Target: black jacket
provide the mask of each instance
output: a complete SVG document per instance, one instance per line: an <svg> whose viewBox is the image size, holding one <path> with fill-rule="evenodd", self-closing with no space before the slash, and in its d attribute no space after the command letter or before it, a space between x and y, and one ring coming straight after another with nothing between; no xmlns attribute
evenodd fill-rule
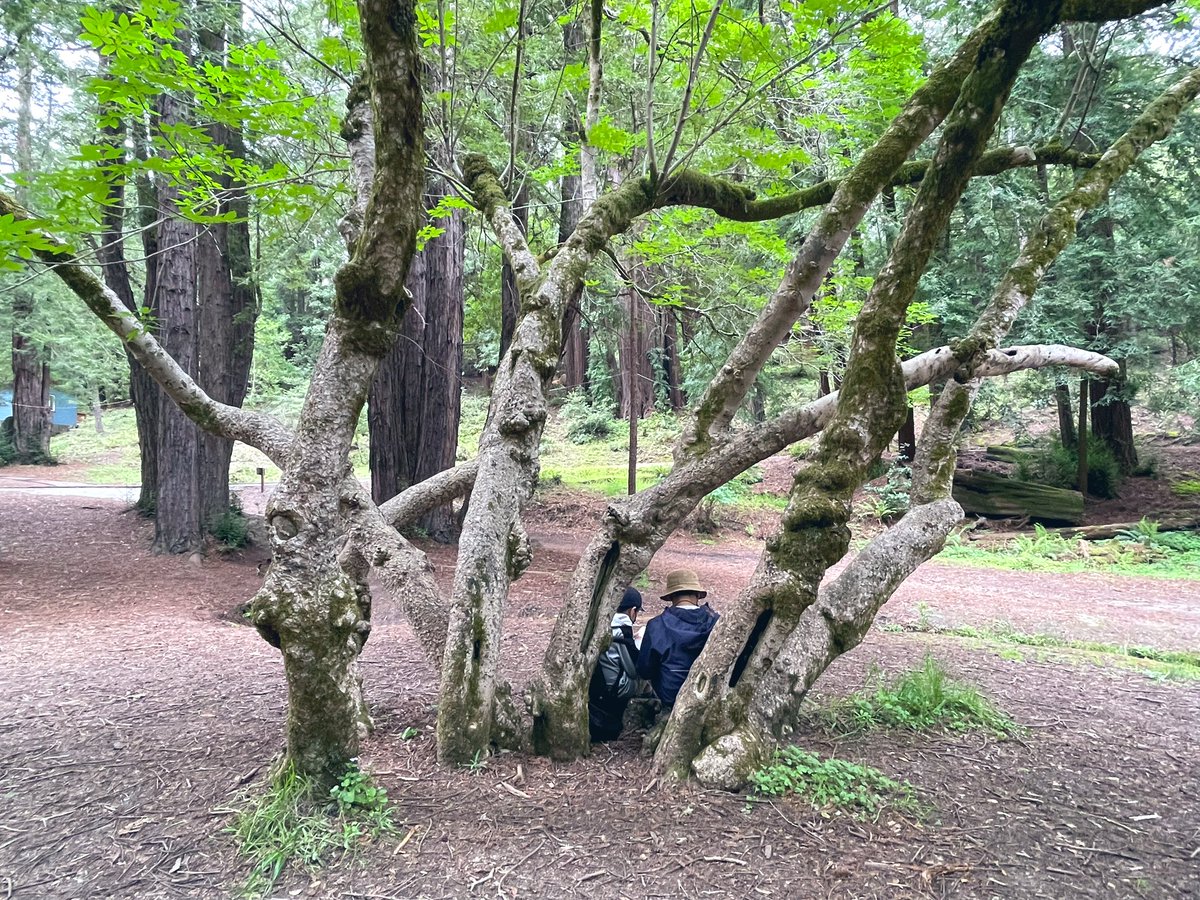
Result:
<svg viewBox="0 0 1200 900"><path fill-rule="evenodd" d="M671 706L696 659L700 654L719 617L707 604L694 609L670 607L648 623L637 660L638 675L649 680L655 693L664 705Z"/></svg>

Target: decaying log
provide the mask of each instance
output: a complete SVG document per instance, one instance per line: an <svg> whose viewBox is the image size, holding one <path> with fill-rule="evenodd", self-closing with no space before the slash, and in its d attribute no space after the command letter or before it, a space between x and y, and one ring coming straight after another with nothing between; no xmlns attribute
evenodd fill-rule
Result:
<svg viewBox="0 0 1200 900"><path fill-rule="evenodd" d="M955 472L952 496L963 508L966 513L994 517L1024 517L1045 522L1055 522L1077 525L1083 519L1084 503L1082 495L1076 491L1022 481L989 472L960 469Z"/></svg>

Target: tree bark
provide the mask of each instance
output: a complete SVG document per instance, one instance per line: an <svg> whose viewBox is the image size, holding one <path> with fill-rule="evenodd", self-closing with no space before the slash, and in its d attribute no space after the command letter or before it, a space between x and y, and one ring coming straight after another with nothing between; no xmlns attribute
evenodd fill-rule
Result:
<svg viewBox="0 0 1200 900"><path fill-rule="evenodd" d="M1138 463L1132 421L1131 408L1123 393L1125 360L1118 360L1122 368L1121 376L1116 379L1094 379L1089 382L1091 401L1092 434L1106 444L1113 453L1122 474L1129 475L1136 470Z"/></svg>
<svg viewBox="0 0 1200 900"><path fill-rule="evenodd" d="M675 309L667 307L660 311L663 338L662 353L663 377L672 411L679 412L685 408L685 400L682 389L682 376L678 334L678 324Z"/></svg>
<svg viewBox="0 0 1200 900"><path fill-rule="evenodd" d="M1090 392L1087 377L1081 375L1079 389L1078 423L1077 472L1076 476L1078 492L1086 498L1088 494L1088 465L1088 408L1090 404Z"/></svg>
<svg viewBox="0 0 1200 900"><path fill-rule="evenodd" d="M130 368L130 397L133 404L138 434L140 469L140 492L136 507L145 516L155 516L158 487L158 453L159 413L162 402L161 388L126 346L126 354ZM135 186L142 251L146 261L142 308L151 320L158 315L157 277L159 260L156 193L147 173L137 175ZM124 230L124 182L116 183L116 175L109 177L110 201L105 210L105 235L110 237L102 243L114 252L112 263L104 267L106 281L123 304L130 310L136 309L122 243L117 243ZM132 125L132 140L135 156L144 163L149 157L148 136L144 122L134 121Z"/></svg>
<svg viewBox="0 0 1200 900"><path fill-rule="evenodd" d="M406 286L411 296L411 304L402 323L400 335L380 364L368 397L369 458L372 498L378 505L395 496L413 483L410 476L418 456L420 443L423 369L433 360L426 360L423 341L427 311L427 269L429 245L424 251L416 254L410 267Z"/></svg>
<svg viewBox="0 0 1200 900"><path fill-rule="evenodd" d="M582 314L583 286L581 285L569 298L563 324L563 350L562 369L564 386L568 391L587 387L588 337ZM579 174L565 174L560 180L560 202L558 244L564 244L575 230L587 206L583 190L583 176ZM574 63L586 54L586 35L583 21L579 20L562 26L565 62ZM564 117L563 130L574 147L581 153L587 136L573 104L568 104Z"/></svg>
<svg viewBox="0 0 1200 900"><path fill-rule="evenodd" d="M52 420L50 389L49 348L39 346L29 333L34 309L33 293L29 286L23 284L14 290L12 303L11 362L13 377L12 409L13 445L16 462L23 464L40 464L50 461L49 446ZM32 143L33 52L28 45L29 30L26 26L23 35L18 35L16 159L18 171L30 176L33 172ZM17 197L23 202L28 202L27 189L22 187Z"/></svg>
<svg viewBox="0 0 1200 900"><path fill-rule="evenodd" d="M255 325L258 313L258 294L254 279L249 226L249 201L242 184L224 173L216 179L222 193L217 213L235 212L236 221L215 223L197 240L198 332L197 348L199 382L214 400L239 407L245 399L253 353ZM209 433L201 433L197 461L201 527L210 528L230 507L229 476L233 442ZM203 57L217 65L224 65L227 45L226 28L236 37L240 32L243 5L237 0L222 0L206 13L217 18L213 26L200 30L199 42ZM237 160L245 158L246 150L240 128L216 122L206 129L213 142Z"/></svg>
<svg viewBox="0 0 1200 900"><path fill-rule="evenodd" d="M1072 449L1076 446L1077 438L1069 385L1065 380L1056 380L1054 394L1059 426L1060 442L1064 448Z"/></svg>
<svg viewBox="0 0 1200 900"><path fill-rule="evenodd" d="M196 246L198 226L181 215L178 206L180 185L166 179L159 188L157 240L159 253L156 280L159 338L161 346L193 379L199 374ZM179 554L196 552L202 545L202 514L198 467L200 432L191 420L167 395L160 395L158 414L158 471L155 512L155 552ZM185 105L166 92L159 96L156 107L160 130L188 123Z"/></svg>
<svg viewBox="0 0 1200 900"><path fill-rule="evenodd" d="M382 503L404 490L454 465L461 409L462 331L464 293L465 229L461 211L436 221L444 233L432 239L414 259L407 285L414 299L402 327L401 336L380 365L368 402L372 495L376 503ZM456 526L450 505L427 511L414 524L439 541L452 540ZM435 206L441 197L436 192L426 197L428 206Z"/></svg>

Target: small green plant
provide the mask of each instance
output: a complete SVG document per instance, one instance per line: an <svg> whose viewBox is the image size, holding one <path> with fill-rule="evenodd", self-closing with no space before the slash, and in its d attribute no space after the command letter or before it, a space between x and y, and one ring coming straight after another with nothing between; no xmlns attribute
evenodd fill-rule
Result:
<svg viewBox="0 0 1200 900"><path fill-rule="evenodd" d="M407 741L414 739L420 734L419 730L415 727L409 726L402 732L401 737L402 740Z"/></svg>
<svg viewBox="0 0 1200 900"><path fill-rule="evenodd" d="M249 859L252 867L243 890L248 897L265 897L289 865L296 864L310 869L323 865L334 856L350 854L363 842L395 830L385 791L372 785L368 776L354 766L330 792L331 803L316 796L312 781L298 774L290 764L285 764L273 777L266 791L245 809L238 812L229 830L235 836L241 854Z"/></svg>
<svg viewBox="0 0 1200 900"><path fill-rule="evenodd" d="M1014 727L1012 720L979 692L974 686L951 679L938 660L927 654L920 668L904 674L890 684L876 674L873 688L853 694L833 706L828 713L830 723L836 728L850 730L883 726L916 730L938 728L959 731L981 728L1002 736L1011 733Z"/></svg>
<svg viewBox="0 0 1200 900"><path fill-rule="evenodd" d="M209 531L218 542L226 549L235 549L247 546L251 543L250 532L250 523L239 507L232 506L214 520L210 526Z"/></svg>
<svg viewBox="0 0 1200 900"><path fill-rule="evenodd" d="M481 749L476 751L471 761L465 765L471 774L476 775L480 774L487 769L488 762L487 757L483 750Z"/></svg>
<svg viewBox="0 0 1200 900"><path fill-rule="evenodd" d="M1171 486L1172 491L1182 496L1191 496L1200 495L1200 479L1185 479L1173 483Z"/></svg>
<svg viewBox="0 0 1200 900"><path fill-rule="evenodd" d="M914 625L914 630L926 632L933 630L932 611L931 605L925 601L918 601L916 605L917 618Z"/></svg>
<svg viewBox="0 0 1200 900"><path fill-rule="evenodd" d="M917 806L915 792L911 785L888 777L875 768L835 758L825 758L794 745L778 750L770 764L752 774L750 780L757 795L772 797L794 795L809 801L816 809L838 808L860 815L876 816L884 806L889 804L901 809L914 810Z"/></svg>
<svg viewBox="0 0 1200 900"><path fill-rule="evenodd" d="M330 789L330 795L337 803L340 811L344 813L357 808L373 812L382 809L387 803L387 794L385 789L375 786L367 773L356 767L352 767L346 773L339 784Z"/></svg>
<svg viewBox="0 0 1200 900"><path fill-rule="evenodd" d="M890 522L907 512L909 505L909 497L911 486L911 469L897 461L888 468L886 481L882 486L868 485L863 490L873 496L872 511L881 522Z"/></svg>
<svg viewBox="0 0 1200 900"><path fill-rule="evenodd" d="M1013 542L1014 547L1019 555L1055 559L1071 551L1070 545L1062 535L1048 530L1041 524L1034 524L1034 535L1018 535Z"/></svg>
<svg viewBox="0 0 1200 900"><path fill-rule="evenodd" d="M1159 523L1144 517L1133 528L1120 530L1117 536L1119 540L1131 543L1137 543L1149 549L1159 550L1164 546L1163 539L1167 535L1159 530Z"/></svg>

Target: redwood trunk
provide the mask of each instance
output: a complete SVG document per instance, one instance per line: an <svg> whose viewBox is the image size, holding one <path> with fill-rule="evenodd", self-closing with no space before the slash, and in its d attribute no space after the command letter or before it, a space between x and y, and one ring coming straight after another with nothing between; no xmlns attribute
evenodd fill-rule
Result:
<svg viewBox="0 0 1200 900"><path fill-rule="evenodd" d="M1077 442L1073 408L1071 400L1069 384L1065 381L1056 381L1054 393L1058 419L1061 445L1065 448L1073 449Z"/></svg>
<svg viewBox="0 0 1200 900"><path fill-rule="evenodd" d="M159 254L156 287L160 344L193 379L198 373L196 270L196 248L197 226L179 215L177 207L178 185L168 182L161 185L158 205L159 221L157 232ZM155 551L162 553L191 553L200 548L202 536L200 485L198 475L199 429L165 394L160 394L158 414L158 435ZM184 123L185 117L182 102L167 94L162 94L157 104L162 127Z"/></svg>
<svg viewBox="0 0 1200 900"><path fill-rule="evenodd" d="M242 184L223 174L217 180L225 194L217 212L237 214L235 221L213 224L197 243L199 312L198 365L200 383L212 398L239 408L245 399L253 353L254 330L258 312L257 292L254 282L248 217L250 205ZM230 509L229 476L233 442L207 433L201 433L198 460L201 526L209 528ZM218 10L229 14L229 20L199 34L205 57L223 65L226 48L225 27L231 28L236 35L241 18L241 3L218 4ZM207 129L214 143L239 160L245 157L246 150L240 129L223 124L214 124Z"/></svg>
<svg viewBox="0 0 1200 900"><path fill-rule="evenodd" d="M23 285L15 289L12 303L11 364L13 375L13 446L17 463L40 464L48 461L52 415L50 407L50 373L48 363L48 348L39 347L30 334L29 324L33 317L34 296L29 286ZM33 82L33 52L25 43L29 32L26 28L24 37L18 40L17 169L28 174L33 172L31 136L31 125ZM18 196L24 202L28 203L27 190L23 188Z"/></svg>
<svg viewBox="0 0 1200 900"><path fill-rule="evenodd" d="M1130 405L1121 393L1122 381L1097 378L1089 382L1091 404L1092 434L1103 441L1112 452L1122 473L1128 475L1133 473L1138 463L1135 445Z"/></svg>
<svg viewBox="0 0 1200 900"><path fill-rule="evenodd" d="M461 407L462 334L465 245L464 219L458 211L436 223L445 230L414 258L407 284L414 303L404 320L401 335L379 367L368 401L372 495L378 504L454 464ZM452 508L448 505L427 513L416 524L434 538L445 541L453 537L455 525ZM435 206L439 198L431 195L425 202Z"/></svg>

